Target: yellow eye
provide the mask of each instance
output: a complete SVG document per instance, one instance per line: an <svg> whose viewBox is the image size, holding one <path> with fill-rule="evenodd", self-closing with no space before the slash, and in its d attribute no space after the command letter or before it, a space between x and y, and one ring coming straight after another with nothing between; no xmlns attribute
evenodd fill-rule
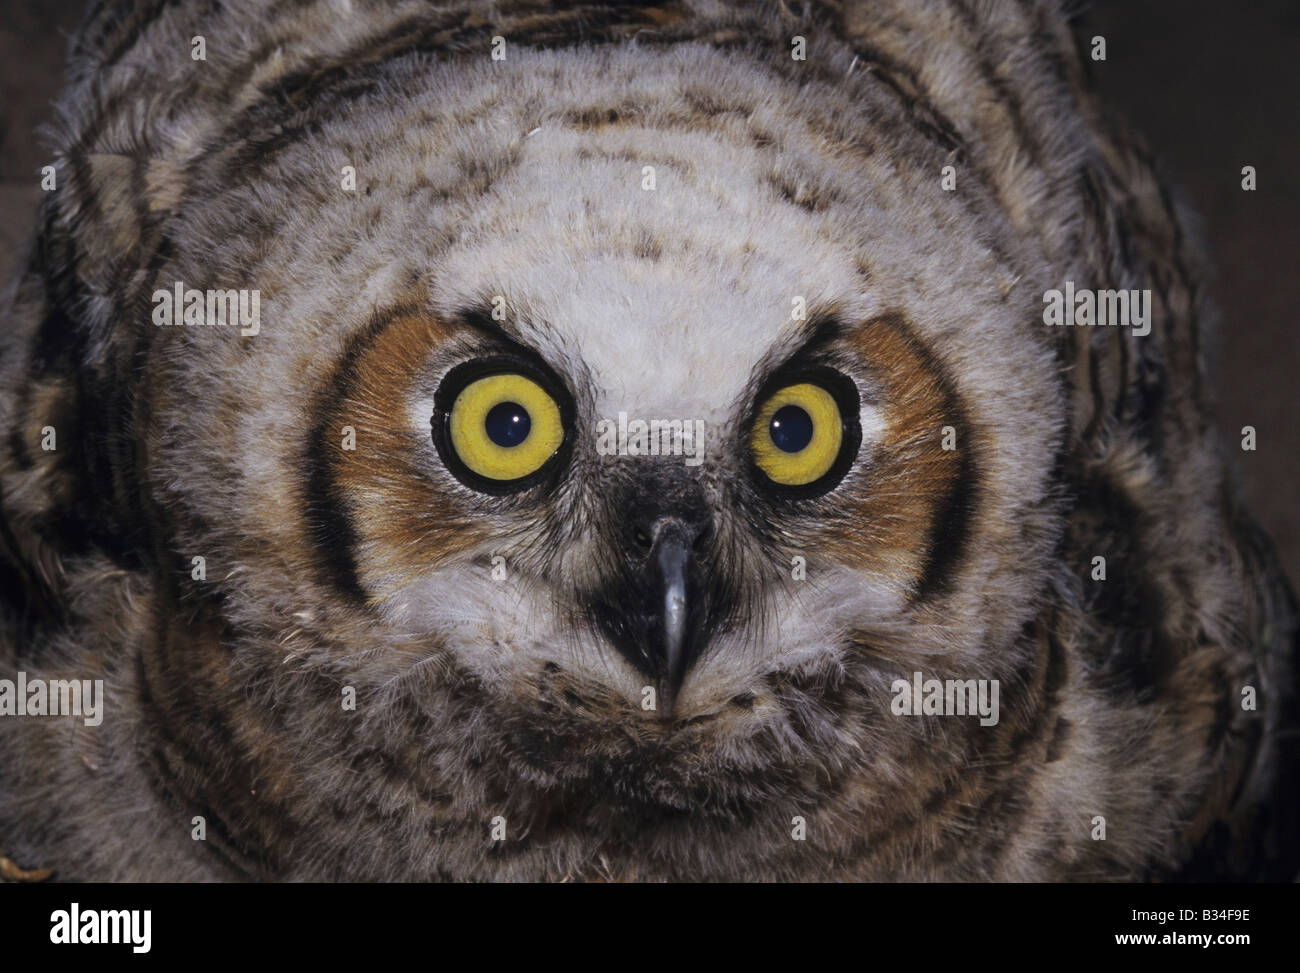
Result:
<svg viewBox="0 0 1300 973"><path fill-rule="evenodd" d="M495 374L473 381L460 391L451 407L448 424L450 442L458 458L471 472L489 480L506 481L521 479L539 470L563 443L564 431L560 410L554 399L535 382L519 374Z"/></svg>
<svg viewBox="0 0 1300 973"><path fill-rule="evenodd" d="M801 486L815 482L829 472L839 455L845 433L839 407L834 397L822 387L807 382L784 387L768 399L759 410L750 437L755 462L773 482L786 486Z"/></svg>

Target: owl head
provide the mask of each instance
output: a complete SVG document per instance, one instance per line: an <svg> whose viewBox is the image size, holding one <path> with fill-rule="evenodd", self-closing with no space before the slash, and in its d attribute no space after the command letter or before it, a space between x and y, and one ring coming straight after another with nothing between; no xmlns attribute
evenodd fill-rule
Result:
<svg viewBox="0 0 1300 973"><path fill-rule="evenodd" d="M1272 786L1253 713L1224 704L1238 684L1286 684L1289 664L1253 669L1258 642L1280 658L1292 630L1284 587L1259 589L1266 559L1241 543L1203 399L1196 254L1145 156L1108 131L1057 4L780 3L295 5L242 2L95 7L74 44L37 233L22 275L3 297L0 569L22 589L0 621L0 662L103 677L103 727L16 720L0 728L0 841L27 833L31 807L59 809L19 852L51 852L97 876L189 878L1027 878L1142 874L1219 830L1220 795ZM1051 327L1042 303L1063 284L1152 290L1146 329ZM934 680L999 687L1000 714L900 711L898 689ZM202 845L177 824L205 820Z"/></svg>
<svg viewBox="0 0 1300 973"><path fill-rule="evenodd" d="M238 152L195 161L197 194L154 281L196 288L257 287L261 302L258 334L202 326L155 329L150 475L183 566L191 554L209 557L209 587L181 594L213 603L256 672L327 671L390 715L398 699L436 722L450 751L501 764L503 779L616 792L631 803L728 805L794 778L812 793L824 767L880 759L884 779L897 772L920 731L888 723L889 685L913 672L1017 678L1018 640L1039 606L1036 575L1059 531L1047 478L1062 415L1050 347L1025 329L1034 290L1012 283L1041 270L1026 245L989 243L989 210L944 192L935 178L947 150L917 129L886 127L877 146L861 143L886 94L873 86L856 100L828 81L760 72L709 47L685 45L666 58L650 51L520 52L515 84L503 86L491 63L395 69L391 93L368 106L318 107L310 132L249 157ZM352 190L329 177L347 165L356 173Z"/></svg>
<svg viewBox="0 0 1300 973"><path fill-rule="evenodd" d="M852 48L824 33L812 61L787 56L789 24L774 13L750 50L724 40L537 47L436 60L383 46L401 30L311 40L374 51L341 73L289 72L264 85L220 64L190 88L67 146L83 182L46 205L47 232L78 227L78 278L49 276L58 307L76 310L75 383L40 367L18 405L39 429L46 403L78 403L62 435L80 446L12 475L6 502L70 509L108 558L73 569L77 551L63 551L64 601L97 618L110 695L142 701L122 751L149 753L174 802L221 823L221 851L244 873L402 877L589 874L622 843L624 867L673 859L661 874L724 875L745 856L795 854L768 839L798 813L845 823L830 863L860 834L960 834L968 784L1034 734L1045 679L1038 623L1054 595L1064 521L1055 481L1069 401L1050 329L1035 327L1044 291L1068 275L1068 196L1053 196L1012 154L951 192L940 175L963 148L951 124L918 117L918 101L860 68ZM1003 722L907 720L890 711L895 684L917 674L1001 682ZM485 844L486 820L499 814L533 842ZM204 311L229 295L251 318L232 328ZM214 24L209 47L246 43ZM147 152L137 173L121 132Z"/></svg>

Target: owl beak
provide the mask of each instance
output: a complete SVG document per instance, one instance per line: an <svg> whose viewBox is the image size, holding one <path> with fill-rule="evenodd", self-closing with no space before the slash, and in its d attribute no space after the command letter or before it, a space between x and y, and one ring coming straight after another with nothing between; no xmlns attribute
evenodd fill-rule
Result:
<svg viewBox="0 0 1300 973"><path fill-rule="evenodd" d="M624 659L652 681L657 701L652 708L661 717L671 717L681 688L696 658L703 652L730 603L728 589L714 576L709 542L712 535L712 521L704 504L678 501L665 509L666 504L641 502L649 508L643 515L622 518L620 567L607 575L602 586L584 597L589 618ZM623 509L636 506L634 497L623 504Z"/></svg>
<svg viewBox="0 0 1300 973"><path fill-rule="evenodd" d="M666 520L658 529L652 546L652 557L657 571L662 593L662 650L665 702L670 705L685 676L688 607L687 584L691 545L682 526L676 520Z"/></svg>

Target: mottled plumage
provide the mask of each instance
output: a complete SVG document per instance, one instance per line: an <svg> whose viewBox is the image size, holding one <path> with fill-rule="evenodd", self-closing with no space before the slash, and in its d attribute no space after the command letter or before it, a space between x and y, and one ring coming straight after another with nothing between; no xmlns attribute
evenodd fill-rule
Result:
<svg viewBox="0 0 1300 973"><path fill-rule="evenodd" d="M105 719L0 718L0 850L21 865L92 879L1057 879L1294 876L1295 604L1266 541L1239 506L1209 419L1202 262L1144 152L1102 118L1062 13L1035 0L830 3L162 3L106 0L74 36L56 133L58 188L45 196L27 266L0 306L4 604L0 672L104 679ZM459 480L429 433L452 369L487 355L525 359L560 401L569 434L538 485L497 496ZM796 365L843 377L846 430L862 442L834 488L813 497L773 491L750 462L746 434L758 400ZM667 516L690 536L688 670L679 683L641 658L662 641L641 545ZM1042 295L1068 280L1080 288L1150 288L1152 328L1045 326ZM999 722L892 713L891 684L913 674L1000 683ZM704 420L706 458L603 456L595 424L620 415ZM154 291L183 286L260 292L260 329L154 324ZM668 687L656 710L642 708L645 686Z"/></svg>

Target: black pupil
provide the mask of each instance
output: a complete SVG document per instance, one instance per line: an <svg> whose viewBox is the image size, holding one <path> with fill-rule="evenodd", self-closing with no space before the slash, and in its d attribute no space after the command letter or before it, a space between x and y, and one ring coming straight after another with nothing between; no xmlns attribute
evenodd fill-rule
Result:
<svg viewBox="0 0 1300 973"><path fill-rule="evenodd" d="M794 405L786 405L777 410L772 417L770 425L770 434L773 444L783 452L794 453L801 451L810 443L813 435L813 422L806 410Z"/></svg>
<svg viewBox="0 0 1300 973"><path fill-rule="evenodd" d="M492 407L488 412L485 419L486 434L492 442L501 447L512 447L520 445L527 439L531 426L531 419L526 409L514 402L502 402Z"/></svg>

